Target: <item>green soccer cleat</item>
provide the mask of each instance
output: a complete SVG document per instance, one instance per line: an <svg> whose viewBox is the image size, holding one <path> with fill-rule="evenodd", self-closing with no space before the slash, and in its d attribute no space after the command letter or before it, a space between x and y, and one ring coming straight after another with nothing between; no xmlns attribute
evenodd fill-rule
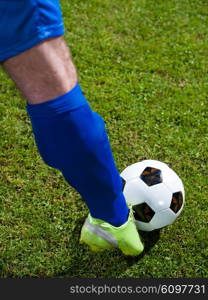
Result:
<svg viewBox="0 0 208 300"><path fill-rule="evenodd" d="M82 228L81 232L80 243L84 243L88 245L92 251L96 251L96 252L115 247L119 248L125 255L136 256L140 254L143 251L144 247L137 230L134 222L134 218L133 213L131 207L128 219L124 224L118 227L113 226L106 222L99 219L94 218L89 214Z"/></svg>

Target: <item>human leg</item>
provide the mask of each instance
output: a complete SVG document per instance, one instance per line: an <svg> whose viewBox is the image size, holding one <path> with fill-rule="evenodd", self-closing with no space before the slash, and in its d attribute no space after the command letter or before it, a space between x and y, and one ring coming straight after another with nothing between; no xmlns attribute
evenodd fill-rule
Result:
<svg viewBox="0 0 208 300"><path fill-rule="evenodd" d="M77 84L77 77L75 68L67 49L62 43L64 43L63 39L55 38L58 41L46 40L42 43L23 53L6 61L3 65L7 71L11 76L29 103L28 110L33 126L33 130L38 148L45 162L51 166L61 170L68 183L78 190L87 204L93 217L102 219L114 225L119 226L127 220L128 210L122 191L122 182L114 162L103 120L97 113L93 112L83 95L81 89Z"/></svg>
<svg viewBox="0 0 208 300"><path fill-rule="evenodd" d="M89 208L92 217L100 219L118 227L126 222L128 215L128 209L122 191L122 182L114 162L103 120L97 113L93 112L83 94L77 82L77 73L68 50L62 37L45 39L40 43L27 50L20 53L5 60L3 64L4 68L15 82L28 102L28 112L30 116L37 145L41 155L47 164L60 170L68 182L79 191Z"/></svg>

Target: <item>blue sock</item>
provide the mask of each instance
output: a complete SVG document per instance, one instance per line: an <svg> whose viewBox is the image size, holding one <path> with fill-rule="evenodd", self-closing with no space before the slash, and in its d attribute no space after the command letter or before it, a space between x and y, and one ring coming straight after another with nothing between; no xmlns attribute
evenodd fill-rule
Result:
<svg viewBox="0 0 208 300"><path fill-rule="evenodd" d="M78 83L73 89L64 95L46 102L38 104L27 104L27 110L30 117L37 146L44 161L50 166L59 169L68 183L76 189L80 193L87 205L92 216L103 220L115 226L119 226L127 221L128 215L128 208L122 192L122 181L114 162L108 138L103 120L100 115L92 111Z"/></svg>

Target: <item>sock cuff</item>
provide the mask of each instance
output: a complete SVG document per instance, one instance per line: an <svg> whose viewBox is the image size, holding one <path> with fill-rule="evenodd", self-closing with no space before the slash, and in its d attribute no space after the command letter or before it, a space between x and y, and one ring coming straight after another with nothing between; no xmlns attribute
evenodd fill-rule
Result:
<svg viewBox="0 0 208 300"><path fill-rule="evenodd" d="M29 115L32 117L36 116L37 117L45 117L60 114L67 111L71 111L78 108L79 107L88 103L86 99L83 94L82 90L79 84L78 83L75 87L65 94L58 97L39 104L27 104L26 108Z"/></svg>

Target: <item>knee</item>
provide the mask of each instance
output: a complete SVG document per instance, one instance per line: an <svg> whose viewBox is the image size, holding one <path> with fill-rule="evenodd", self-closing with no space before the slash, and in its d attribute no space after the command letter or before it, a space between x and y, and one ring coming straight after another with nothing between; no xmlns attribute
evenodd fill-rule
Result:
<svg viewBox="0 0 208 300"><path fill-rule="evenodd" d="M57 97L66 93L74 87L77 82L77 75L76 68L72 60L70 52L62 37L56 37L58 38L48 39L43 42L8 60L4 64L4 68L15 82L25 98L30 104L36 104L44 102Z"/></svg>

